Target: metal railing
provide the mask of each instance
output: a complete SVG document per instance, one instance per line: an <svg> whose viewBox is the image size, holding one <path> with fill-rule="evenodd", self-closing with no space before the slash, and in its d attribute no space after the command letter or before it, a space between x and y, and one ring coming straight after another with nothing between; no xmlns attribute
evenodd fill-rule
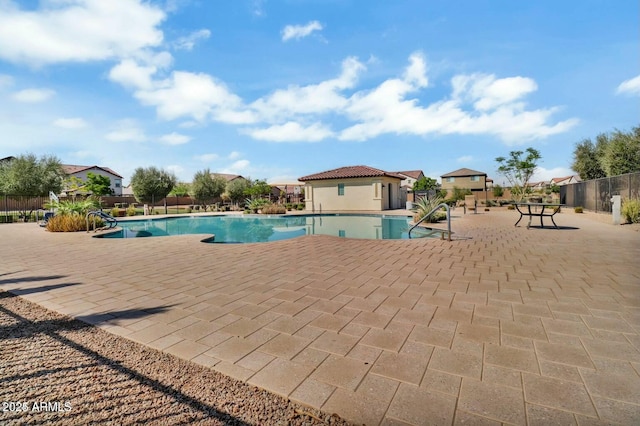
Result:
<svg viewBox="0 0 640 426"><path fill-rule="evenodd" d="M449 205L445 203L441 203L434 208L410 228L408 232L408 237L411 238L411 232L421 223L428 218L433 214L439 210L444 207L446 211L447 221L447 229L448 241L451 241L451 228L450 209Z"/></svg>
<svg viewBox="0 0 640 426"><path fill-rule="evenodd" d="M89 223L89 218L93 215L93 231L101 229L109 229L113 228L117 225L117 221L115 218L108 214L98 210L94 211L89 211L86 216L86 222L87 232L90 232ZM96 229L96 218L102 218L106 223L104 227Z"/></svg>

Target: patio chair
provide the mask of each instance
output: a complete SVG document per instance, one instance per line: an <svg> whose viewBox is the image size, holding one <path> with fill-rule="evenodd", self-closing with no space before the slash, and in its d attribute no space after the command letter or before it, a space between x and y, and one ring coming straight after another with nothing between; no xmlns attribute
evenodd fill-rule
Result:
<svg viewBox="0 0 640 426"><path fill-rule="evenodd" d="M46 227L47 224L50 218L54 217L55 213L53 212L45 212L44 214L43 221L38 224L42 227Z"/></svg>

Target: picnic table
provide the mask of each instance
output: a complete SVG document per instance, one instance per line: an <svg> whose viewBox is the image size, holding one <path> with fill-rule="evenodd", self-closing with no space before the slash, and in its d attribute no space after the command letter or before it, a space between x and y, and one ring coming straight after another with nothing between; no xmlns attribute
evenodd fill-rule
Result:
<svg viewBox="0 0 640 426"><path fill-rule="evenodd" d="M556 229L559 229L553 218L554 215L560 211L560 207L565 205L564 204L546 203L520 202L516 202L514 205L516 209L520 214L520 217L514 226L517 226L524 216L528 216L529 220L527 225L527 229L529 229L531 225L532 217L540 217L540 227L544 227L543 220L544 217L549 217Z"/></svg>

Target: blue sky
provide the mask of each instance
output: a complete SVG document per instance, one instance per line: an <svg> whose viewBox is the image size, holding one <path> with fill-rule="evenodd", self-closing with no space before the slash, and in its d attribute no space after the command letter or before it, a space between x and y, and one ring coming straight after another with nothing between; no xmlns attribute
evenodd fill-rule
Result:
<svg viewBox="0 0 640 426"><path fill-rule="evenodd" d="M628 130L640 124L640 13L638 0L539 0L535 1L487 0L448 1L442 0L237 0L233 1L189 0L144 1L140 0L0 0L0 157L25 153L54 154L67 164L108 166L128 179L136 167L156 166L173 171L181 181L190 181L195 172L204 168L277 182L293 181L302 176L348 165L366 165L390 171L421 169L432 178L462 167L483 171L500 183L504 180L496 174L495 158L531 146L543 154L536 180L569 175L575 143L615 129Z"/></svg>

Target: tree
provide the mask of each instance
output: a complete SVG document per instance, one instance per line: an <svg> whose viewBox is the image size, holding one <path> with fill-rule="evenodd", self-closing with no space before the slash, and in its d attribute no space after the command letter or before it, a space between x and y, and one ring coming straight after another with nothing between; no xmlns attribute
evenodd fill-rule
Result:
<svg viewBox="0 0 640 426"><path fill-rule="evenodd" d="M65 176L60 160L54 156L43 156L38 159L34 154L27 154L18 156L10 161L0 163L0 193L7 195L13 199L20 199L24 197L35 197L46 196L51 192L57 194L61 192ZM40 207L35 205L27 206L26 205L21 208L20 213L26 222L31 215L33 210Z"/></svg>
<svg viewBox="0 0 640 426"><path fill-rule="evenodd" d="M525 196L528 189L528 184L537 167L537 163L541 158L539 151L533 148L529 147L525 152L521 151L511 151L508 158L502 157L497 157L496 161L499 165L497 171L504 176L509 182L511 186L511 190L512 198L516 201L521 201ZM526 157L522 157L526 151Z"/></svg>
<svg viewBox="0 0 640 426"><path fill-rule="evenodd" d="M66 175L58 158L54 156L43 156L39 159L33 154L27 154L16 157L11 161L0 163L0 192L4 194L15 196L47 196L49 192L60 193L63 187L64 179Z"/></svg>
<svg viewBox="0 0 640 426"><path fill-rule="evenodd" d="M75 203L77 193L80 189L84 187L84 181L80 178L76 176L70 176L64 179L63 186L68 195L69 191L72 195L72 199Z"/></svg>
<svg viewBox="0 0 640 426"><path fill-rule="evenodd" d="M609 137L609 142L601 159L602 166L605 171L607 176L613 176L640 171L640 125L627 133L617 130Z"/></svg>
<svg viewBox="0 0 640 426"><path fill-rule="evenodd" d="M271 194L272 190L271 186L264 180L258 180L252 181L251 183L245 192L245 195L249 195L251 199L260 198L267 196Z"/></svg>
<svg viewBox="0 0 640 426"><path fill-rule="evenodd" d="M573 157L572 169L577 172L582 180L598 179L599 178L605 177L605 173L601 165L597 147L590 139L586 139L577 144L574 150ZM603 148L602 143L602 136L607 137L601 134L598 138L600 142L601 149Z"/></svg>
<svg viewBox="0 0 640 426"><path fill-rule="evenodd" d="M494 197L498 198L502 197L504 193L504 189L498 184L494 185L492 190L493 192Z"/></svg>
<svg viewBox="0 0 640 426"><path fill-rule="evenodd" d="M190 193L191 189L191 185L189 183L179 182L174 186L174 187L170 193L169 195L172 195L178 197L182 197L186 196Z"/></svg>
<svg viewBox="0 0 640 426"><path fill-rule="evenodd" d="M100 197L105 195L109 195L113 194L113 190L111 188L111 179L107 176L91 173L93 172L87 172L87 180L85 186L86 189L94 195Z"/></svg>
<svg viewBox="0 0 640 426"><path fill-rule="evenodd" d="M413 191L427 191L432 190L437 188L437 181L438 180L427 177L423 177L414 182L413 187Z"/></svg>
<svg viewBox="0 0 640 426"><path fill-rule="evenodd" d="M141 168L135 170L131 180L131 184L134 195L138 202L145 203L152 203L152 209L155 201L165 198L170 192L176 184L177 180L176 176L172 173L155 168L157 167Z"/></svg>
<svg viewBox="0 0 640 426"><path fill-rule="evenodd" d="M466 195L472 195L472 191L470 189L466 188L460 188L454 185L452 193L452 198L457 201L464 200Z"/></svg>
<svg viewBox="0 0 640 426"><path fill-rule="evenodd" d="M598 134L595 145L589 138L584 140L576 145L573 155L572 169L576 171L583 180L587 180L635 172L640 170L640 125L627 132L616 130L611 134Z"/></svg>
<svg viewBox="0 0 640 426"><path fill-rule="evenodd" d="M241 178L237 178L227 183L226 188L226 193L231 201L237 204L239 201L243 200L250 185L249 181Z"/></svg>
<svg viewBox="0 0 640 426"><path fill-rule="evenodd" d="M191 187L191 194L196 201L203 206L206 212L206 208L207 202L215 198L220 196L225 189L226 185L226 180L220 176L213 177L209 169L203 170L195 173Z"/></svg>

